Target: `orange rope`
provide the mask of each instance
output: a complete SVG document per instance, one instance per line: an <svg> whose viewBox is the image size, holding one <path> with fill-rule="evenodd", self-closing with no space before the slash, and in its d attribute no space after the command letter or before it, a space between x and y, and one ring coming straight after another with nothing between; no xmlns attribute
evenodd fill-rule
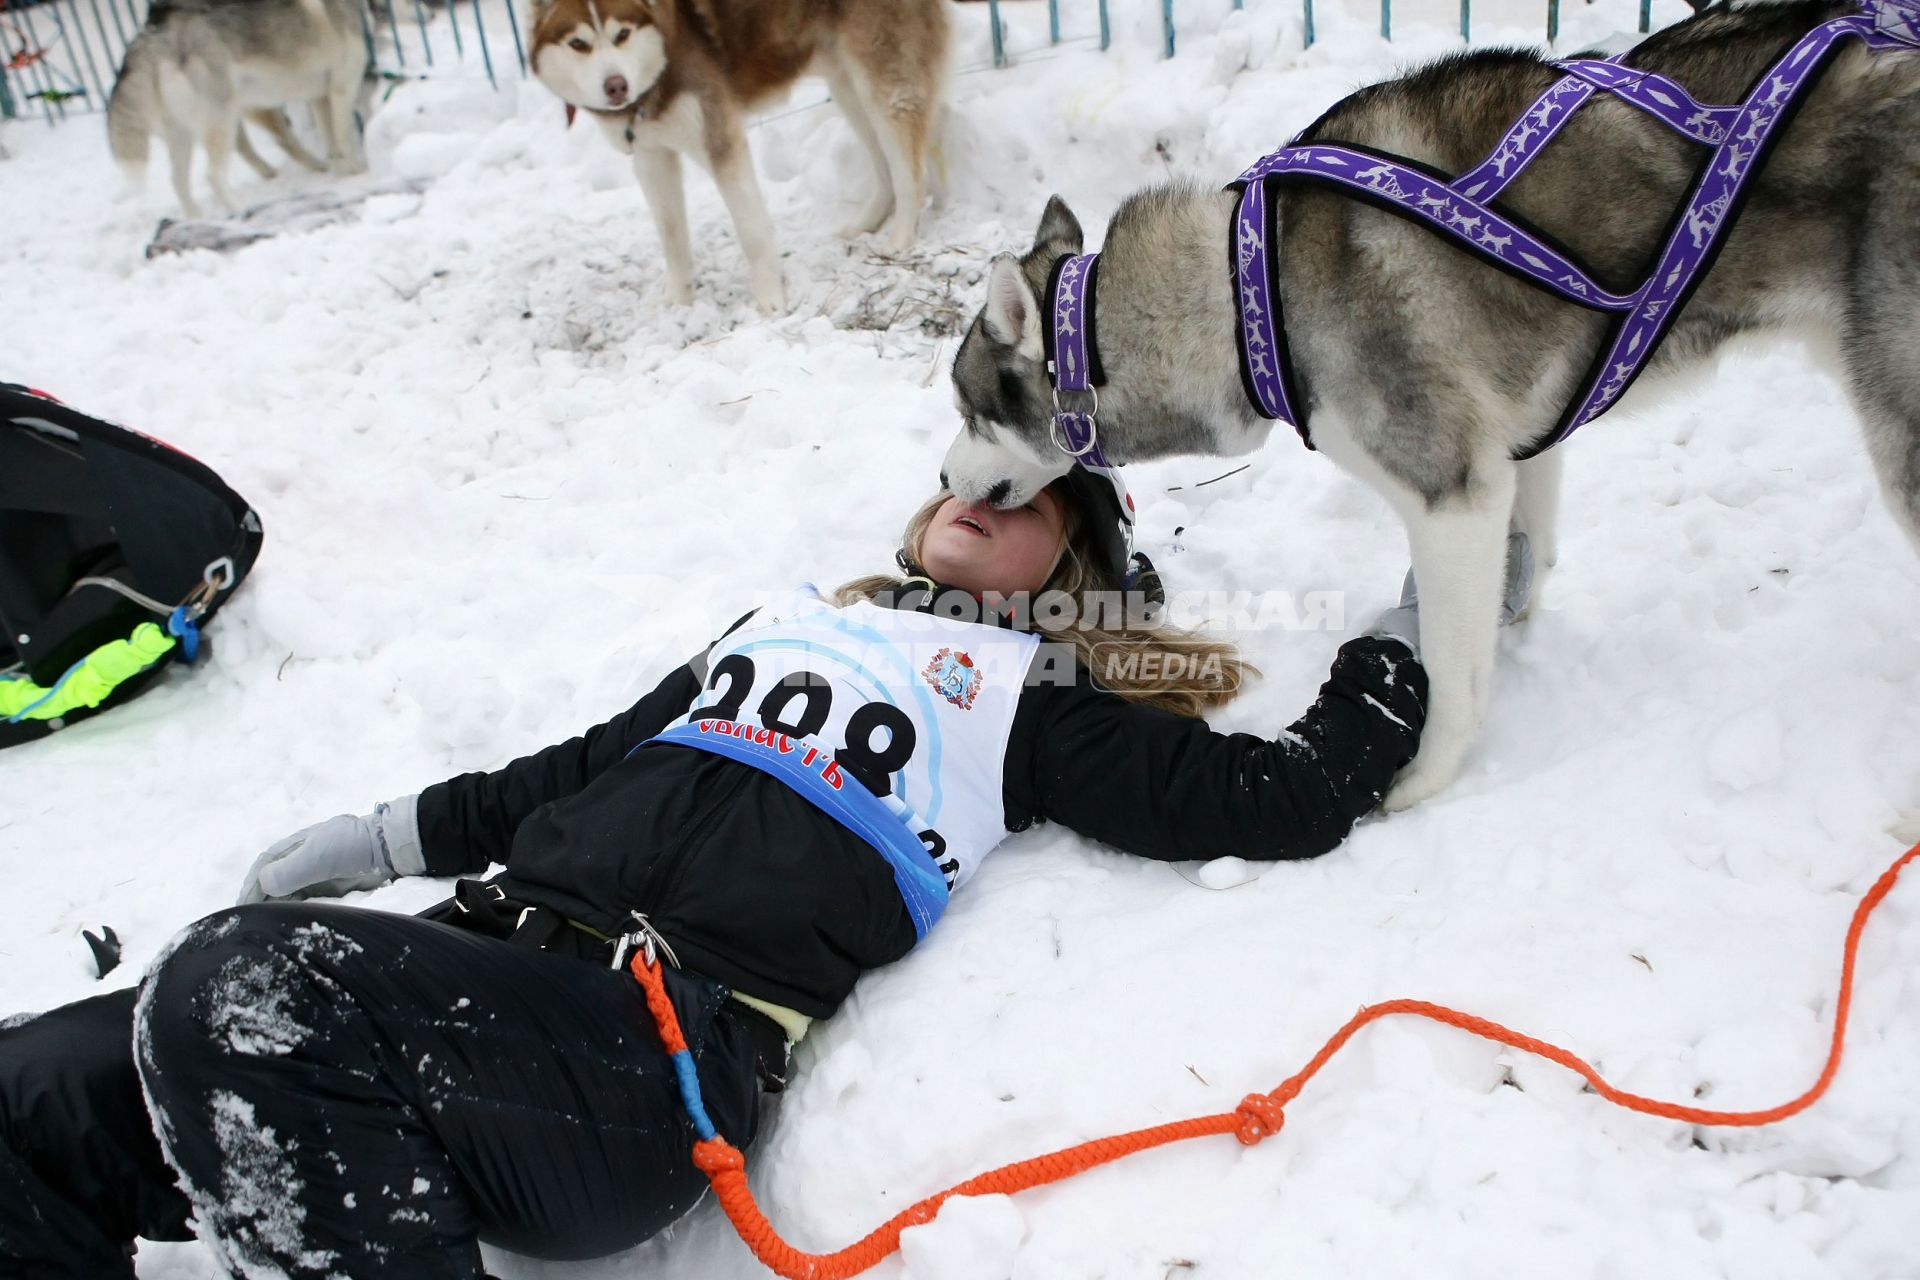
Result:
<svg viewBox="0 0 1920 1280"><path fill-rule="evenodd" d="M1401 999L1363 1007L1296 1073L1271 1092L1250 1094L1234 1111L1185 1120L1100 1139L991 1170L912 1205L857 1242L833 1254L808 1254L783 1241L751 1196L742 1153L720 1138L695 1143L694 1162L709 1178L725 1212L748 1247L767 1266L789 1280L843 1280L867 1270L897 1250L902 1230L931 1221L948 1197L1017 1192L1048 1184L1143 1150L1195 1137L1231 1133L1250 1146L1282 1129L1287 1104L1363 1026L1390 1015L1409 1014L1427 1018L1550 1060L1579 1074L1606 1100L1635 1111L1701 1125L1756 1126L1776 1122L1806 1109L1826 1091L1839 1068L1851 1004L1857 946L1868 918L1890 891L1904 866L1920 857L1919 843L1886 868L1857 905L1847 932L1829 1053L1818 1079L1803 1094L1781 1105L1757 1111L1720 1111L1670 1103L1626 1092L1608 1084L1590 1064L1567 1050L1485 1019L1425 1001ZM637 954L632 964L668 1044L685 1042L665 993L659 969Z"/></svg>

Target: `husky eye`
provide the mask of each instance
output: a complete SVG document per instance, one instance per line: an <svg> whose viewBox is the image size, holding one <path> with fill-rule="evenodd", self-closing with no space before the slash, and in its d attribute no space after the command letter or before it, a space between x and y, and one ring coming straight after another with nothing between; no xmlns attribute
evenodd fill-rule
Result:
<svg viewBox="0 0 1920 1280"><path fill-rule="evenodd" d="M586 53L591 51L591 46L589 42L583 38L575 37L568 42L570 48L582 53Z"/></svg>
<svg viewBox="0 0 1920 1280"><path fill-rule="evenodd" d="M623 45L628 39L632 33L632 29L628 27L621 27L614 35L612 43L617 47Z"/></svg>

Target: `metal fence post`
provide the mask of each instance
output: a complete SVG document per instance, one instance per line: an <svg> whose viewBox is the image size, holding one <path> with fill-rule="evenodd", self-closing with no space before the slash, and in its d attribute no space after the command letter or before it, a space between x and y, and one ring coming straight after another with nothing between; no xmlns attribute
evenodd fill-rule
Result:
<svg viewBox="0 0 1920 1280"><path fill-rule="evenodd" d="M1381 0L1380 17L1380 34L1383 39L1391 40L1391 0Z"/></svg>
<svg viewBox="0 0 1920 1280"><path fill-rule="evenodd" d="M988 0L993 63L996 68L1005 68L1006 62L1002 29L999 10L999 0Z"/></svg>
<svg viewBox="0 0 1920 1280"><path fill-rule="evenodd" d="M1174 0L1162 0L1164 47L1164 56L1170 58L1175 55L1176 47L1173 7Z"/></svg>
<svg viewBox="0 0 1920 1280"><path fill-rule="evenodd" d="M1548 20L1547 37L1549 44L1556 42L1559 36L1560 18L1560 9L1559 0L1548 0Z"/></svg>
<svg viewBox="0 0 1920 1280"><path fill-rule="evenodd" d="M472 0L473 14L486 73L491 87L498 89L497 82L491 60L490 51L485 33L479 0Z"/></svg>
<svg viewBox="0 0 1920 1280"><path fill-rule="evenodd" d="M73 26L70 31L60 12L59 5L50 6L61 41L66 47L70 63L74 65L75 78L84 94L87 82L87 74L91 75L98 102L104 106L108 97L108 87L101 77L100 69L93 56L91 42L87 39L81 14L75 9ZM85 75L79 68L84 59ZM73 37L78 34L77 48Z"/></svg>
<svg viewBox="0 0 1920 1280"><path fill-rule="evenodd" d="M424 9L421 0L413 0L413 6L416 18L417 27L420 35L426 65L430 70L433 65L433 56L430 38L428 34Z"/></svg>
<svg viewBox="0 0 1920 1280"><path fill-rule="evenodd" d="M1463 41L1471 42L1471 0L1460 0L1460 31Z"/></svg>
<svg viewBox="0 0 1920 1280"><path fill-rule="evenodd" d="M1108 0L1098 0L1098 9L1100 40L1100 47L1103 52L1110 47L1110 19L1108 7Z"/></svg>
<svg viewBox="0 0 1920 1280"><path fill-rule="evenodd" d="M1059 0L1048 0L1050 43L1058 46L1060 39Z"/></svg>
<svg viewBox="0 0 1920 1280"><path fill-rule="evenodd" d="M9 80L9 72L0 65L0 119L17 119L18 111Z"/></svg>
<svg viewBox="0 0 1920 1280"><path fill-rule="evenodd" d="M1303 47L1310 48L1315 41L1314 0L1303 0L1304 40Z"/></svg>
<svg viewBox="0 0 1920 1280"><path fill-rule="evenodd" d="M1645 34L1650 32L1651 14L1651 0L1641 0L1639 19L1639 32Z"/></svg>
<svg viewBox="0 0 1920 1280"><path fill-rule="evenodd" d="M109 40L104 21L101 15L99 0L90 0L95 25L99 33L102 47L110 58L113 42ZM114 32L124 56L124 51L130 42L120 21L118 10L109 2L107 9L108 14L112 16L114 24Z"/></svg>
<svg viewBox="0 0 1920 1280"><path fill-rule="evenodd" d="M516 11L513 0L504 0L510 27L512 32L517 56L524 80L528 74L527 58L523 44Z"/></svg>

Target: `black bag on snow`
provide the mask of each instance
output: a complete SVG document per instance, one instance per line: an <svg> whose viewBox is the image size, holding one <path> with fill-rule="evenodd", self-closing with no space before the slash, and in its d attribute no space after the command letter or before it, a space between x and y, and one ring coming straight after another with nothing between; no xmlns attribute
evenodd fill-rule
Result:
<svg viewBox="0 0 1920 1280"><path fill-rule="evenodd" d="M81 414L44 393L0 381L0 678L17 692L0 707L0 748L28 741L128 700L147 689L174 660L191 660L198 629L223 605L251 569L262 544L262 528L255 511L204 464L150 437ZM143 623L153 623L176 641L157 660L118 679L101 702L48 715L60 702L41 696L38 711L17 706L30 695L57 689L104 647L132 638Z"/></svg>

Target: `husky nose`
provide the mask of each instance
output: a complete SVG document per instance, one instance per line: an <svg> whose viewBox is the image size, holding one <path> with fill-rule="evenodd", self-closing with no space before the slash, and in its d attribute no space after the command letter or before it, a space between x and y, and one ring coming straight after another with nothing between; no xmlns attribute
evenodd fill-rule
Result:
<svg viewBox="0 0 1920 1280"><path fill-rule="evenodd" d="M994 484L989 490L986 497L987 505L998 508L1004 504L1012 488L1010 480L1002 480Z"/></svg>
<svg viewBox="0 0 1920 1280"><path fill-rule="evenodd" d="M625 100L628 92L628 82L623 76L613 75L606 78L603 85L603 89L609 101L617 105Z"/></svg>

